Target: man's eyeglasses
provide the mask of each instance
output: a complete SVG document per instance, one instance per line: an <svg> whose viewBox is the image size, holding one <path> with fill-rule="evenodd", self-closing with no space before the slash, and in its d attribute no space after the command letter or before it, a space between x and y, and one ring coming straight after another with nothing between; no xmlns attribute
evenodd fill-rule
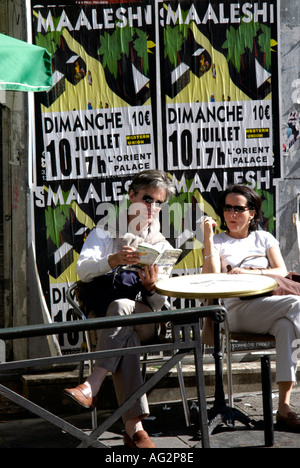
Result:
<svg viewBox="0 0 300 468"><path fill-rule="evenodd" d="M151 204L155 203L155 206L158 208L160 208L165 202L159 200L155 200L150 196L148 195L144 195L142 199L144 203L151 205Z"/></svg>
<svg viewBox="0 0 300 468"><path fill-rule="evenodd" d="M250 207L239 205L226 205L223 207L223 211L225 212L229 212L233 209L235 213L240 213L244 212L251 209L250 208Z"/></svg>

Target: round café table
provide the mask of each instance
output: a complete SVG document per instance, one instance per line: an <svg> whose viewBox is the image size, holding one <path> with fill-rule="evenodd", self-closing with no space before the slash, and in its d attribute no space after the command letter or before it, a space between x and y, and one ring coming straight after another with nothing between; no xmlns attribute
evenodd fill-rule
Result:
<svg viewBox="0 0 300 468"><path fill-rule="evenodd" d="M156 290L161 294L173 297L191 299L215 299L237 297L242 297L265 294L273 290L277 284L273 278L264 275L244 274L213 274L200 274L176 276L157 282Z"/></svg>
<svg viewBox="0 0 300 468"><path fill-rule="evenodd" d="M177 276L162 280L157 282L156 289L158 293L170 297L193 299L213 299L216 304L219 299L237 297L244 298L248 296L257 296L265 294L272 291L276 287L277 283L273 278L263 275L245 274L227 274L223 273L217 274L200 274ZM213 408L209 411L210 429L210 433L222 422L230 427L234 427L234 421L236 420L248 426L253 426L253 421L241 412L235 408L231 408L226 405L223 385L222 370L222 355L220 343L220 325L214 322L214 353L216 378L215 385L215 399Z"/></svg>

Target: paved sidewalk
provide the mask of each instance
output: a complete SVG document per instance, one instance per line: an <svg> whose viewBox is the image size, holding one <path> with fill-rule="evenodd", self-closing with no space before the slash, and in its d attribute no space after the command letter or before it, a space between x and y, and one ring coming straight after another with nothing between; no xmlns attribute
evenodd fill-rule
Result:
<svg viewBox="0 0 300 468"><path fill-rule="evenodd" d="M14 420L7 419L0 421L0 448L74 448L79 445L79 441L64 433L58 428L40 419L31 418ZM185 452L194 452L191 450L197 442L195 426L187 428L185 424L181 402L159 403L151 405L151 416L145 420L144 425L159 450L166 449ZM210 437L211 448L228 448L245 447L260 448L264 447L264 430L249 429L237 422L234 430L221 426ZM235 396L235 407L257 421L263 420L262 401L261 393L245 393ZM109 453L122 453L123 446L122 437L123 424L118 421L110 430L102 435L101 440L108 446L115 449ZM274 448L300 448L300 434L279 431L275 425L275 441ZM67 421L80 428L89 430L91 422L90 412L84 412L65 417ZM300 412L300 389L293 392L292 403L295 410ZM98 411L98 422L109 415L108 411ZM273 391L273 406L275 411L277 407L278 394ZM209 398L207 402L209 407L213 401Z"/></svg>

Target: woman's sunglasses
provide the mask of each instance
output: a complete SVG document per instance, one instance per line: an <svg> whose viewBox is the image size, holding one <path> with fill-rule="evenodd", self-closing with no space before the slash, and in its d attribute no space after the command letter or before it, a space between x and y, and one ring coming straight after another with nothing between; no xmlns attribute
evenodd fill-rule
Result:
<svg viewBox="0 0 300 468"><path fill-rule="evenodd" d="M223 211L225 212L229 212L233 209L235 213L240 213L244 212L251 209L250 208L250 207L239 205L226 205L223 207Z"/></svg>

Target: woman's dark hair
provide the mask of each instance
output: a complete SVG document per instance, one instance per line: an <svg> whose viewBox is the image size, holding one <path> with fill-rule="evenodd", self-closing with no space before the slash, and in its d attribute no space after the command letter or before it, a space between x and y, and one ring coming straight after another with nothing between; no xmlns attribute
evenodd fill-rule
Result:
<svg viewBox="0 0 300 468"><path fill-rule="evenodd" d="M261 206L262 202L261 199L257 193L247 185L232 185L227 188L222 194L220 199L218 213L221 219L221 229L226 229L226 225L224 217L223 207L225 206L225 201L228 194L234 193L242 195L247 199L247 205L250 209L255 211L254 218L250 220L249 228L249 232L257 230L259 225L261 221Z"/></svg>

